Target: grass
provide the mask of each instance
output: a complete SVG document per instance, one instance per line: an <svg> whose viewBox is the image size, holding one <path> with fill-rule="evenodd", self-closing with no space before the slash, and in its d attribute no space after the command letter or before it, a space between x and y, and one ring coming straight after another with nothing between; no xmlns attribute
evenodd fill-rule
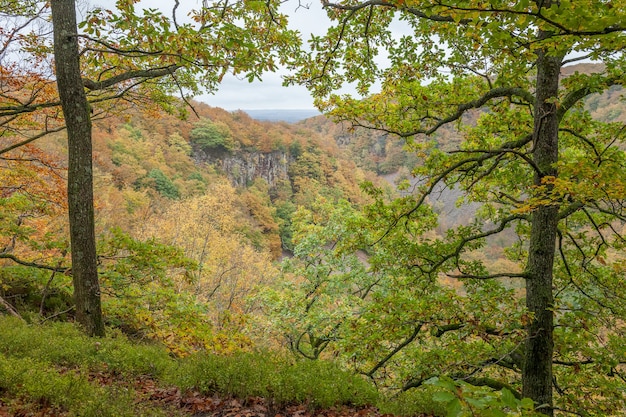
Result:
<svg viewBox="0 0 626 417"><path fill-rule="evenodd" d="M30 407L51 408L71 416L116 416L120 417L169 415L158 408L138 404L135 400L137 396L133 389L122 385L105 386L89 381L89 373L105 372L129 376L149 375L157 377L175 366L173 361L164 349L155 346L137 345L120 336L103 339L91 339L84 336L72 324L58 323L43 326L29 325L11 317L0 317L0 395L4 403Z"/></svg>
<svg viewBox="0 0 626 417"><path fill-rule="evenodd" d="M229 356L199 355L190 357L180 363L180 367L171 382L183 389L195 388L206 394L214 393L242 398L257 396L270 398L278 407L294 403L305 403L315 409L347 404L358 406L376 404L379 398L378 393L370 383L361 378L342 371L332 363L320 361L294 361L279 355L268 353L242 353Z"/></svg>
<svg viewBox="0 0 626 417"><path fill-rule="evenodd" d="M244 398L257 396L266 398L277 406L292 404L306 404L313 409L342 405L375 405L380 399L378 392L368 381L343 371L331 363L319 361L296 361L292 358L270 353L242 353L226 356L199 354L184 358L173 358L163 347L130 341L118 332L101 339L88 338L70 323L52 323L44 325L29 325L12 317L0 316L0 403L52 409L69 416L149 416L172 415L171 413L137 400L140 394L134 391L132 380L141 376L149 376L164 387L177 387L183 390L197 390L205 394ZM113 375L108 385L94 381L93 374Z"/></svg>
<svg viewBox="0 0 626 417"><path fill-rule="evenodd" d="M432 402L431 393L425 391L404 393L392 398L385 397L367 380L344 371L331 362L300 360L271 352L239 353L225 356L198 354L183 358L175 358L162 346L131 341L121 334L110 330L108 337L99 339L86 337L70 323L50 323L43 325L30 325L12 317L0 316L0 403L33 410L50 408L62 415L88 417L172 416L182 412L139 400L142 395L133 382L142 377L149 377L164 388L178 387L182 392L194 390L203 394L237 398L264 397L278 408L293 404L305 404L312 410L344 405L357 406L375 405L384 413L409 416L423 414L444 415L441 404ZM95 381L94 374L106 375L109 383Z"/></svg>

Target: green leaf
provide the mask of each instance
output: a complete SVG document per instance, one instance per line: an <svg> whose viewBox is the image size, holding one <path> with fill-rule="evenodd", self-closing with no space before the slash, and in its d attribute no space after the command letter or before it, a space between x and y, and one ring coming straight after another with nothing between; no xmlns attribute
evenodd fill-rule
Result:
<svg viewBox="0 0 626 417"><path fill-rule="evenodd" d="M520 402L521 408L525 410L533 410L534 408L534 402L529 398L523 398Z"/></svg>
<svg viewBox="0 0 626 417"><path fill-rule="evenodd" d="M446 416L449 417L458 417L462 415L463 409L460 400L457 398L455 398L447 405L446 410Z"/></svg>
<svg viewBox="0 0 626 417"><path fill-rule="evenodd" d="M501 390L502 396L502 402L508 407L512 409L516 409L518 405L518 402L514 395L508 389L504 388Z"/></svg>
<svg viewBox="0 0 626 417"><path fill-rule="evenodd" d="M433 397L432 397L434 401L447 403L457 398L456 397L455 395L449 392L445 391L439 391L435 393L434 392Z"/></svg>

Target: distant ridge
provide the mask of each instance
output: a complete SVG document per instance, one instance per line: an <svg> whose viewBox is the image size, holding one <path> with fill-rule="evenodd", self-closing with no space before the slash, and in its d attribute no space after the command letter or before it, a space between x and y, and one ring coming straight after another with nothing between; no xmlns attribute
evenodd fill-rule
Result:
<svg viewBox="0 0 626 417"><path fill-rule="evenodd" d="M242 110L252 118L257 120L278 122L283 121L289 123L294 123L308 118L317 116L321 114L317 109L254 109L250 110Z"/></svg>

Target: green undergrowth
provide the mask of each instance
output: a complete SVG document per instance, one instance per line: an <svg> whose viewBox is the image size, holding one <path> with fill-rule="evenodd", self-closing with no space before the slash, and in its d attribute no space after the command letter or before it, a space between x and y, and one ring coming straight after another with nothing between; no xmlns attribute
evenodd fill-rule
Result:
<svg viewBox="0 0 626 417"><path fill-rule="evenodd" d="M320 361L294 361L269 353L240 353L228 357L200 355L190 357L181 362L173 384L185 389L197 389L204 393L220 393L242 398L258 396L270 399L279 406L295 403L307 403L312 409L324 408L339 404L346 404L361 406L376 404L378 400L378 394L373 386L365 380L342 371L332 363Z"/></svg>
<svg viewBox="0 0 626 417"><path fill-rule="evenodd" d="M12 407L36 409L37 408L50 408L76 416L109 416L113 417L150 416L160 416L171 415L157 408L139 404L134 401L135 397L133 390L126 387L116 386L99 386L90 382L82 370L58 370L48 362L30 358L8 357L0 354L0 390L2 401Z"/></svg>
<svg viewBox="0 0 626 417"><path fill-rule="evenodd" d="M204 394L243 398L254 396L265 397L278 407L289 404L305 404L314 409L346 404L354 406L382 404L382 398L373 385L364 379L341 370L331 362L315 361L297 361L289 357L269 352L259 353L241 353L225 356L198 354L183 358L173 358L164 347L129 340L121 334L110 331L106 338L88 338L70 323L53 323L42 325L30 325L12 317L0 316L0 402L10 405L15 404L54 408L71 416L149 416L172 415L172 410L165 411L137 400L138 396L133 389L132 378L150 376L162 387L179 387L182 391L197 390ZM94 382L93 374L113 375L108 384Z"/></svg>

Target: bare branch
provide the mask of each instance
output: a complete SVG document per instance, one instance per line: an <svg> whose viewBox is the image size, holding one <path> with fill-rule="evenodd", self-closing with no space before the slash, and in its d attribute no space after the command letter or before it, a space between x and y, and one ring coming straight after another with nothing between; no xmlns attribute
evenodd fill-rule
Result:
<svg viewBox="0 0 626 417"><path fill-rule="evenodd" d="M23 146L34 141L43 137L49 134L58 132L66 129L66 126L61 126L54 129L48 129L40 133L20 142L14 144L3 149L0 149L0 155L1 155L19 147Z"/></svg>
<svg viewBox="0 0 626 417"><path fill-rule="evenodd" d="M582 365L592 364L596 362L595 361L591 359L585 359L587 360L577 361L569 361L553 360L553 364L557 364L558 365L574 367Z"/></svg>
<svg viewBox="0 0 626 417"><path fill-rule="evenodd" d="M16 317L17 317L23 321L24 321L23 317L21 316L15 308L2 297L0 295L0 306L4 307L7 312Z"/></svg>
<svg viewBox="0 0 626 417"><path fill-rule="evenodd" d="M172 18L174 25L177 30L179 30L179 26L177 20L177 10L180 4L179 0L175 0L175 3L172 12Z"/></svg>

